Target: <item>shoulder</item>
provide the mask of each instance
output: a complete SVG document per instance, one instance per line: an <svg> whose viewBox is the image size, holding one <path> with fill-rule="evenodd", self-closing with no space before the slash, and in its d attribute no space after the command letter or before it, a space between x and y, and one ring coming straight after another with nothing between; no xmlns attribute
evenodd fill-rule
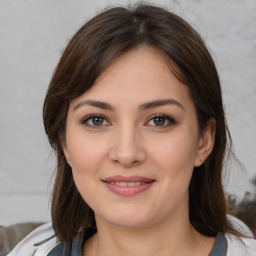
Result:
<svg viewBox="0 0 256 256"><path fill-rule="evenodd" d="M37 228L21 241L8 255L9 256L44 256L48 254L58 243L51 223L47 223Z"/></svg>
<svg viewBox="0 0 256 256"><path fill-rule="evenodd" d="M227 256L255 256L256 254L256 240L252 238L239 238L234 235L228 233L225 235L228 243L228 249ZM229 220L232 222L233 226L244 234L253 237L252 233L246 224L240 220L232 216L228 215Z"/></svg>

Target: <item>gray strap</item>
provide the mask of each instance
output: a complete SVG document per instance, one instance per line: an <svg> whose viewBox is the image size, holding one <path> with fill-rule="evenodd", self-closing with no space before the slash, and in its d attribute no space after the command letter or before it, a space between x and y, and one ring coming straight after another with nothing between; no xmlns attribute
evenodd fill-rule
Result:
<svg viewBox="0 0 256 256"><path fill-rule="evenodd" d="M226 238L224 234L220 233L218 233L212 250L210 254L208 255L211 256L226 256L227 254L228 243Z"/></svg>

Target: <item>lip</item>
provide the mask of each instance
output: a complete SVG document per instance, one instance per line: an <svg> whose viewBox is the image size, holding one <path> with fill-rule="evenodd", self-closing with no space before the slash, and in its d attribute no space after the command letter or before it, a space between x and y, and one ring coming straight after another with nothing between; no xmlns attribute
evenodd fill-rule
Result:
<svg viewBox="0 0 256 256"><path fill-rule="evenodd" d="M142 182L152 182L156 180L150 178L139 176L126 176L116 175L118 176L113 176L106 178L102 179L102 181L111 182L137 182L135 181Z"/></svg>
<svg viewBox="0 0 256 256"><path fill-rule="evenodd" d="M110 177L103 179L102 180L108 189L113 192L119 195L124 196L134 196L147 190L151 187L152 187L155 181L155 180L150 178L139 176L128 176L130 177L122 176L113 176L111 177ZM136 186L121 186L116 184L112 184L109 182L145 182L145 184L141 184Z"/></svg>

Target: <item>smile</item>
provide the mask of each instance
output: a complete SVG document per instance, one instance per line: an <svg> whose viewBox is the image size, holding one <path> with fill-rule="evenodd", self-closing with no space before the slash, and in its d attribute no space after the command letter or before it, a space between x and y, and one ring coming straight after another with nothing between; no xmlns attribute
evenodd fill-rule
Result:
<svg viewBox="0 0 256 256"><path fill-rule="evenodd" d="M122 196L134 196L147 190L152 187L155 181L154 179L146 178L148 177L134 176L127 177L123 176L113 176L102 180L106 186L110 191Z"/></svg>
<svg viewBox="0 0 256 256"><path fill-rule="evenodd" d="M139 186L147 183L145 182L121 182L115 181L117 182L110 182L110 184L114 184L122 187L128 186L129 187Z"/></svg>

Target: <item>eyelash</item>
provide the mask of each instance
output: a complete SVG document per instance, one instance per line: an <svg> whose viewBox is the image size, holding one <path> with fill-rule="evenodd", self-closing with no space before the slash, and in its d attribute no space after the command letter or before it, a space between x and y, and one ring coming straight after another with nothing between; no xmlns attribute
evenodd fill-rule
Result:
<svg viewBox="0 0 256 256"><path fill-rule="evenodd" d="M163 126L157 126L155 127L161 128L165 128L170 126L173 125L177 124L177 122L174 118L164 114L156 114L152 116L151 116L149 120L147 122L148 124L151 120L152 121L157 118L164 118L166 122L167 119L168 124Z"/></svg>
<svg viewBox="0 0 256 256"><path fill-rule="evenodd" d="M168 123L167 125L159 126L155 125L155 127L161 128L165 128L170 126L173 125L177 124L176 120L173 118L167 115L161 114L156 114L152 116L151 116L149 120L146 122L146 126L150 126L147 124L151 121L152 121L157 118L164 118L166 122L166 119ZM99 114L92 114L88 116L87 116L79 122L91 128L96 129L107 125L98 125L100 126L88 124L88 121L92 120L94 118L102 118L104 119L103 122L106 121L109 123L108 119L103 115Z"/></svg>
<svg viewBox="0 0 256 256"><path fill-rule="evenodd" d="M92 120L94 118L101 118L107 121L108 122L109 122L105 116L100 114L92 114L88 116L86 116L83 120L82 118L81 123L91 128L95 128L93 129L100 128L102 126L104 125L100 125L100 126L88 124L88 121Z"/></svg>

